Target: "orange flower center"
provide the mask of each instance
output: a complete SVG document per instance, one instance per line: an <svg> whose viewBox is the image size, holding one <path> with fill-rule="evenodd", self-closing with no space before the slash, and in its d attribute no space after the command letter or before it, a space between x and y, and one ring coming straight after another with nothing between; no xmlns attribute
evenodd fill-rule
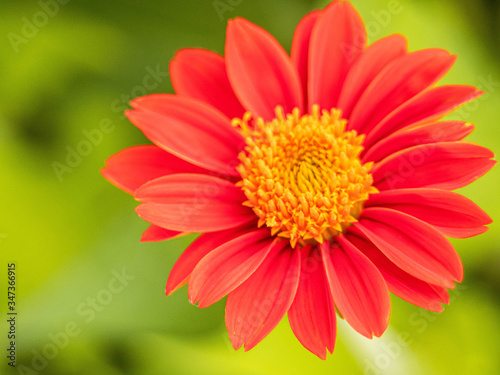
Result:
<svg viewBox="0 0 500 375"><path fill-rule="evenodd" d="M248 200L242 204L252 208L259 219L258 226L267 225L271 230L272 234L289 239L293 248L298 243L302 245L315 241L321 243L344 231L346 227L356 221L369 194L378 191L372 186L373 180L370 171L372 163L361 164L360 157L364 136L358 136L356 131L345 131L347 120L341 118L341 112L336 109L319 111L319 106L314 106L311 114L301 116L297 107L289 114L285 115L282 107L277 106L276 116L272 121L266 122L261 118L252 121L251 113L246 113L242 119L233 119L233 126L239 127L245 138L246 146L239 156L241 163L237 168L242 180L237 183L243 190Z"/></svg>

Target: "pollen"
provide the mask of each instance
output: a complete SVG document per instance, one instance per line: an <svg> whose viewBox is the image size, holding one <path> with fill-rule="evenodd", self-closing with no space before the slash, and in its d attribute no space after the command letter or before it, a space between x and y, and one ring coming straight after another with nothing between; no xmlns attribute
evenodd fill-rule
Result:
<svg viewBox="0 0 500 375"><path fill-rule="evenodd" d="M314 242L321 243L345 231L347 227L356 221L368 196L378 191L372 186L373 179L370 173L372 163L362 164L359 156L363 149L364 136L358 136L356 131L346 131L347 120L341 118L341 112L336 109L320 111L318 106L313 106L312 113L301 116L298 108L294 109L291 114L285 114L282 107L278 106L275 111L276 117L271 121L265 121L261 118L253 119L251 113L245 113L242 119L233 119L233 125L241 131L245 138L246 145L238 157L241 163L236 167L242 179L236 184L241 187L247 199L243 204L252 208L258 219L259 228L266 225L273 234L290 240L291 246L304 245Z"/></svg>

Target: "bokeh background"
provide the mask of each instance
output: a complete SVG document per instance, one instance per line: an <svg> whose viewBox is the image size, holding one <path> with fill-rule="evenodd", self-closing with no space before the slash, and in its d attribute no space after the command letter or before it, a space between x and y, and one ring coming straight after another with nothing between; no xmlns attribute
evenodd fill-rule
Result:
<svg viewBox="0 0 500 375"><path fill-rule="evenodd" d="M286 319L259 345L248 353L232 350L224 326L224 301L202 310L189 304L185 287L166 298L163 288L172 265L193 237L152 244L139 244L140 233L148 226L133 213L137 202L104 180L98 171L109 156L128 146L147 143L145 137L122 115L132 97L159 92L172 92L167 67L176 50L185 47L203 47L223 53L226 20L240 15L266 28L289 50L295 25L306 12L326 5L328 1L296 0L198 0L168 1L108 0L2 1L0 8L0 186L2 209L0 216L0 309L2 313L0 374L94 374L304 374L499 374L500 296L499 201L500 170L498 166L485 177L460 192L478 202L496 221L485 235L466 240L453 240L465 266L465 281L451 293L452 301L443 314L430 313L393 297L390 329L381 339L365 340L340 322L335 353L323 362L305 350L293 336ZM407 36L411 50L430 47L444 48L459 56L456 65L442 82L476 85L488 93L453 114L449 117L474 122L477 130L468 138L500 153L500 48L500 6L498 1L436 0L352 0L367 24L370 42L396 31ZM7 340L6 306L7 262L17 263L17 369L9 368L6 356ZM94 143L84 143L90 135Z"/></svg>

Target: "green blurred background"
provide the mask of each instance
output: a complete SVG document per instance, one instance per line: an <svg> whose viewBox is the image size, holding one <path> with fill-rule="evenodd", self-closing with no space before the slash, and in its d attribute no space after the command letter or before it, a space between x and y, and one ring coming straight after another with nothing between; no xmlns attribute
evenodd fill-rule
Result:
<svg viewBox="0 0 500 375"><path fill-rule="evenodd" d="M57 7L43 7L49 0L24 2L3 0L0 9L0 191L4 201L0 221L1 277L2 344L0 374L300 374L500 374L498 339L500 332L500 308L499 197L500 171L498 166L485 177L460 192L478 202L496 221L487 233L476 238L453 241L465 265L465 280L451 295L453 301L443 314L430 313L393 297L391 324L383 339L366 340L340 322L335 353L323 362L305 350L293 336L286 319L256 348L247 353L232 350L224 326L224 301L203 310L189 304L185 287L167 298L163 291L170 268L193 237L152 244L139 244L140 234L148 225L134 214L135 200L106 182L99 173L107 157L128 146L147 143L145 137L122 115L131 97L158 92L172 92L167 66L175 51L184 47L203 47L223 53L226 19L240 15L266 28L289 50L295 24L310 10L327 5L326 1L272 0L220 0L218 12L213 0L153 1L60 0ZM499 23L500 9L499 1L413 0L352 1L366 22L371 41L398 31L408 37L411 50L438 46L459 55L458 63L442 82L472 84L486 90L487 94L449 117L474 122L477 130L468 138L499 153L500 81ZM8 347L6 314L7 262L17 262L17 369L9 368L5 354ZM94 135L91 147L82 146L88 134ZM79 147L82 157L67 156Z"/></svg>

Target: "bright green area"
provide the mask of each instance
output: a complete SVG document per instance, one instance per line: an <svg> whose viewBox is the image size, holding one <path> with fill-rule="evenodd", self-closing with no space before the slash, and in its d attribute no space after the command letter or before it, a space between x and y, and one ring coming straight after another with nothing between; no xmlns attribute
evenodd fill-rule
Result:
<svg viewBox="0 0 500 375"><path fill-rule="evenodd" d="M0 217L0 274L1 348L0 374L187 374L500 374L497 337L500 333L500 232L499 167L461 192L479 203L496 221L488 233L473 239L453 241L465 264L465 281L452 295L453 303L441 314L432 314L394 298L390 330L379 340L366 340L341 323L335 353L323 362L302 348L293 335L286 320L259 345L248 353L232 351L224 326L224 301L201 311L188 303L185 287L167 299L163 290L170 269L192 237L155 244L139 244L139 237L147 225L134 214L135 201L104 180L99 172L107 157L126 147L147 142L140 132L121 115L131 97L156 92L171 92L167 65L177 49L196 46L223 52L225 24L228 17L243 16L271 31L288 50L295 25L307 11L326 5L327 1L272 0L219 1L230 6L219 18L213 0L153 1L72 1L43 11L39 2L3 2L0 29L0 162L2 209ZM488 91L485 96L450 117L475 122L476 129L469 139L499 152L500 89L498 7L487 1L358 1L353 1L367 24L371 41L395 32L408 36L410 49L442 47L459 56L456 66L442 82L472 84ZM17 370L7 367L6 280L7 262L17 262ZM94 134L95 144L63 172L54 170L54 162L68 165L68 153L81 147L87 132ZM143 81L151 69L158 72L145 90ZM126 275L121 284L113 284L117 273ZM40 25L35 28L26 26L26 20ZM91 301L97 298L107 302L103 305Z"/></svg>

